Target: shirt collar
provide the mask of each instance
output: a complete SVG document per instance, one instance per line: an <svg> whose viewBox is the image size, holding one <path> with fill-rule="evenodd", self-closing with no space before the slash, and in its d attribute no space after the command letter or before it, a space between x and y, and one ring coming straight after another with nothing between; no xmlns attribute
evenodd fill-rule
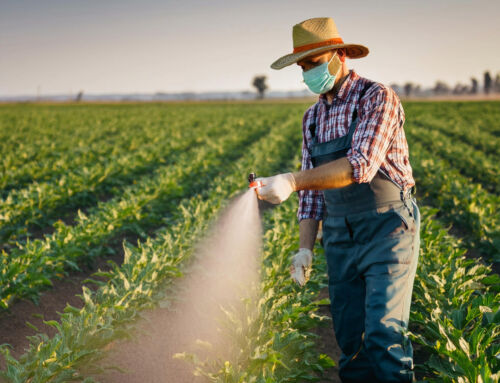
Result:
<svg viewBox="0 0 500 383"><path fill-rule="evenodd" d="M359 77L359 76L355 71L351 69L345 80L342 84L338 92L334 98L334 100L337 99L343 100L347 98L352 92L355 87L353 86L356 81ZM326 94L319 94L319 102L324 104L328 104Z"/></svg>

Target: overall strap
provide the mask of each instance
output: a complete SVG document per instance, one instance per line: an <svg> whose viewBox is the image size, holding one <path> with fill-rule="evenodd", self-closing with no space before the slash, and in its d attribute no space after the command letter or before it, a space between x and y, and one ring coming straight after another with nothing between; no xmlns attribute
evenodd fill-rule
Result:
<svg viewBox="0 0 500 383"><path fill-rule="evenodd" d="M357 124L357 110L359 106L360 101L367 91L374 83L370 81L368 81L363 88L360 93L358 100L358 105L354 109L352 117L350 126L349 127L348 134L352 137L355 128ZM316 103L313 110L313 121L308 127L314 144L317 140L316 133L317 135L317 127L318 125L317 118L319 103Z"/></svg>
<svg viewBox="0 0 500 383"><path fill-rule="evenodd" d="M319 103L316 103L313 110L313 122L310 124L308 128L312 138L312 142L314 145L317 141L316 135L317 129L317 118Z"/></svg>
<svg viewBox="0 0 500 383"><path fill-rule="evenodd" d="M367 91L374 83L369 81L368 81L363 88L360 93L356 107L354 109L351 121L348 132L349 142L353 139L352 138L354 131L357 125L358 115L357 111L359 107L361 100Z"/></svg>

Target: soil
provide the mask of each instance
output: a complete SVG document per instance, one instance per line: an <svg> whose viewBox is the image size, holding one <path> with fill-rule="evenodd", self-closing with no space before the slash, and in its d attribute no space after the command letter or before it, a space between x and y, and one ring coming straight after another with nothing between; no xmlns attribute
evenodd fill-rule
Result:
<svg viewBox="0 0 500 383"><path fill-rule="evenodd" d="M466 257L482 263L482 264L491 266L492 273L500 274L500 262L492 262L483 254L477 249L469 247L468 246L465 255ZM468 235L467 231L454 225L450 228L449 233L455 237L464 239Z"/></svg>
<svg viewBox="0 0 500 383"><path fill-rule="evenodd" d="M329 382L340 383L341 381L338 375L338 363L341 353L341 351L336 341L332 324L330 321L330 325L316 328L314 332L316 334L320 337L317 341L319 352L327 355L335 361L336 366L326 370L323 378L319 383L325 383ZM329 305L319 305L318 315L323 315L328 316L331 320L331 315ZM319 299L329 298L328 288L324 288L320 292L318 300Z"/></svg>
<svg viewBox="0 0 500 383"><path fill-rule="evenodd" d="M94 284L84 284L83 281L88 278L99 279L91 275L98 270L105 271L111 269L107 261L112 260L120 265L123 260L123 251L116 251L115 255L95 259L93 267L81 265L82 272L71 272L65 279L53 281L53 288L41 294L38 304L28 300L20 300L15 302L8 312L0 312L0 344L6 343L11 345L11 355L18 359L29 347L29 341L28 336L32 336L38 333L44 333L50 336L55 335L56 331L53 327L43 324L44 320L55 320L59 321L59 313L62 313L67 304L79 308L83 307L83 300L76 295L81 294L83 284L93 290L98 287ZM3 357L0 357L0 369L5 369L5 362ZM26 325L26 321L37 327L39 332Z"/></svg>
<svg viewBox="0 0 500 383"><path fill-rule="evenodd" d="M122 341L114 343L111 347L108 357L103 361L103 365L112 365L127 370L127 373L112 370L102 375L94 377L101 383L172 382L179 383L198 383L207 382L203 378L194 376L192 365L184 360L175 359L171 357L176 353L184 351L195 351L197 347L193 346L193 339L210 339L210 334L200 326L192 322L196 315L186 314L186 307L182 307L182 298L179 305L170 310L161 309L149 310L144 315L145 319L140 321L137 327L139 336L135 337L134 341ZM335 340L332 326L325 326L314 329L315 333L320 336L317 344L320 352L328 355L337 363L340 356L340 351ZM331 382L340 383L337 366L327 371L321 383ZM329 315L329 305L321 305L318 314ZM186 334L184 330L182 334L178 331L178 323L184 323L184 329L189 329L190 333ZM320 293L320 299L329 296L326 289Z"/></svg>
<svg viewBox="0 0 500 383"><path fill-rule="evenodd" d="M210 338L210 334L204 333L203 329L192 322L195 315L191 316L174 306L173 310L163 309L148 310L142 313L144 319L139 321L136 327L137 332L133 341L120 341L110 344L109 352L102 362L102 366L116 366L124 371L111 370L101 375L93 377L101 383L135 383L139 382L158 383L172 382L179 383L198 383L206 382L205 378L197 377L193 374L193 366L185 360L172 358L174 354L182 352L196 352L199 356L199 351L193 343L192 339L201 339L205 340ZM179 331L178 323L185 323L183 331Z"/></svg>

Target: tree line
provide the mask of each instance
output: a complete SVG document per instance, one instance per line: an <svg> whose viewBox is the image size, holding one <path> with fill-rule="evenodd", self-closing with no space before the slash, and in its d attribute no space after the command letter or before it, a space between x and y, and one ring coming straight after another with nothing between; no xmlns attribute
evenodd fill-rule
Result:
<svg viewBox="0 0 500 383"><path fill-rule="evenodd" d="M488 70L483 73L483 80L481 84L477 78L471 77L468 84L458 82L453 86L448 85L445 81L438 80L432 88L428 89L423 89L421 85L410 82L401 85L394 83L389 85L399 94L408 97L430 96L433 95L476 95L482 93L488 95L492 93L500 93L500 72L497 73L494 79ZM265 97L265 93L268 89L267 78L265 75L256 75L252 81L252 85L256 90L257 98L261 99Z"/></svg>
<svg viewBox="0 0 500 383"><path fill-rule="evenodd" d="M412 82L408 82L402 85L394 84L389 85L398 93L405 96L405 97L429 95L476 95L482 93L488 95L494 93L500 93L500 72L497 73L494 79L488 70L483 73L483 80L481 84L476 77L471 77L468 84L458 82L453 86L451 86L444 81L438 80L432 88L423 90L420 85Z"/></svg>

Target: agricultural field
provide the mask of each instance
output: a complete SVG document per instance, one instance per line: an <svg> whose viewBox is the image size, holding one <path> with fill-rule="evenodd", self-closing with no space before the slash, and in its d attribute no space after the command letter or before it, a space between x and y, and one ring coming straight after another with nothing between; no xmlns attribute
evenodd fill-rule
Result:
<svg viewBox="0 0 500 383"><path fill-rule="evenodd" d="M230 201L247 189L247 174L253 172L265 176L300 168L301 120L309 103L259 102L251 103L206 103L136 104L0 105L0 382L141 382L123 368L139 371L152 360L158 365L158 377L180 376L180 364L195 370L200 382L298 382L335 380L336 345L324 346L324 336L334 337L328 312L326 265L321 246L317 244L311 278L303 289L294 284L289 277L289 255L298 248L297 196L274 208L261 210L263 233L258 282L249 287L253 294L239 306L224 308L225 318L219 329L230 341L223 356L207 351L179 350L172 362L152 355L151 347L142 343L147 322L167 328L171 317L180 316L182 294L176 288L196 262L197 244ZM500 213L500 101L448 102L405 102L405 127L417 189L417 200L422 213L420 258L413 294L410 329L415 351L415 369L420 380L434 382L478 383L495 382L500 379ZM115 366L120 359L128 365Z"/></svg>

